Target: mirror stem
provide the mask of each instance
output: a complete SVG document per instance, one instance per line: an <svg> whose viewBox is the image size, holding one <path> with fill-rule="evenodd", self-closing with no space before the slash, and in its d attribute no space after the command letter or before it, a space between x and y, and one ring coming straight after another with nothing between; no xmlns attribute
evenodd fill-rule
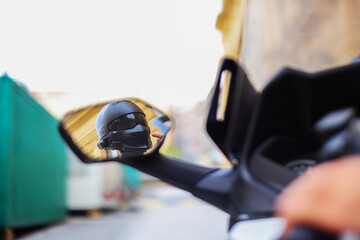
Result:
<svg viewBox="0 0 360 240"><path fill-rule="evenodd" d="M128 165L157 178L165 182L175 186L189 192L193 193L193 186L201 179L207 175L217 170L217 168L209 168L196 165L182 161L167 157L159 153L154 155L149 159L127 159L121 160L121 163Z"/></svg>

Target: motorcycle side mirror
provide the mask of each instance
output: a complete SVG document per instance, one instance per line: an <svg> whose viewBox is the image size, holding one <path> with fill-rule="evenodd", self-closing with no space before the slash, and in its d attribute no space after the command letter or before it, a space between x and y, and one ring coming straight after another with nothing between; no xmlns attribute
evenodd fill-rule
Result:
<svg viewBox="0 0 360 240"><path fill-rule="evenodd" d="M213 182L227 183L228 174L218 169L199 166L180 159L176 159L165 155L159 152L160 148L164 142L165 138L172 126L172 122L169 116L157 108L140 99L134 98L127 98L90 105L67 113L60 121L58 127L59 132L65 142L80 160L85 163L93 163L116 162L127 165L161 180L176 187L192 193L202 199L226 211L228 210L228 203L227 192L221 188L224 186L217 184L213 190ZM141 151L133 151L129 154L125 153L119 155L119 150L111 149L115 146L121 145L119 139L128 133L140 128L138 125L146 125L144 119L151 131L147 133L141 132L137 132L133 138L124 139L127 147L134 146L134 142L141 139L143 143L140 148ZM119 111L113 111L108 119L109 115L103 114L112 105L119 105L126 101L126 110L115 108ZM100 119L102 118L107 119L109 124L99 125L97 120L98 114ZM121 114L127 118L119 118L118 113L122 111L129 114ZM143 113L146 119L134 115ZM143 145L147 145L150 147L144 152ZM128 127L135 126L131 129L124 129L124 125ZM121 127L119 131L114 130L115 127ZM137 127L133 122L128 120L135 120ZM135 110L136 114L128 113ZM111 139L110 135L114 135L114 139ZM150 141L147 141L147 137L150 137ZM204 183L203 178L208 179ZM101 140L97 134L100 133ZM132 105L136 103L136 107Z"/></svg>
<svg viewBox="0 0 360 240"><path fill-rule="evenodd" d="M124 159L151 155L158 152L165 138L171 127L172 123L169 117L160 110L141 99L135 98L124 98L90 105L66 113L59 123L58 128L61 135L67 144L78 157L82 161L86 163L93 163L124 160ZM104 113L110 106L115 106L116 111L108 112L104 120ZM102 118L98 117L100 111L102 111ZM96 129L96 123L98 124Z"/></svg>

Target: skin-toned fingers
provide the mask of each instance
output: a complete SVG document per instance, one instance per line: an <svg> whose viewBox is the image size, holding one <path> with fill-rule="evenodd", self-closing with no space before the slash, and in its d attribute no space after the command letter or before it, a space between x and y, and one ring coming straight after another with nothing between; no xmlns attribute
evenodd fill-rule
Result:
<svg viewBox="0 0 360 240"><path fill-rule="evenodd" d="M153 133L152 136L156 138L161 138L165 135L161 134Z"/></svg>

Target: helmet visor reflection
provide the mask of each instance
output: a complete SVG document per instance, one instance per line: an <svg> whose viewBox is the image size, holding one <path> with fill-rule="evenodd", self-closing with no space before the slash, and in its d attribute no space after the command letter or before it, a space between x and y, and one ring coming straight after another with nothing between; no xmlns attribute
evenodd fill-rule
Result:
<svg viewBox="0 0 360 240"><path fill-rule="evenodd" d="M109 130L111 131L115 131L126 130L131 129L137 126L137 125L141 125L146 127L148 126L145 115L141 113L131 113L122 116L112 121L109 125Z"/></svg>

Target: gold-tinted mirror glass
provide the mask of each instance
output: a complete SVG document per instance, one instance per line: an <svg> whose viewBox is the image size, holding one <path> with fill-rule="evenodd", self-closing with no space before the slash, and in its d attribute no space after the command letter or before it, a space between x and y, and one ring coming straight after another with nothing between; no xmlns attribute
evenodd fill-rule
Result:
<svg viewBox="0 0 360 240"><path fill-rule="evenodd" d="M67 113L62 120L63 127L72 140L72 141L81 152L90 158L99 161L113 158L131 156L138 156L150 154L164 141L165 136L171 127L171 122L168 116L158 109L144 101L136 98L128 98L126 99L119 99L92 105Z"/></svg>

